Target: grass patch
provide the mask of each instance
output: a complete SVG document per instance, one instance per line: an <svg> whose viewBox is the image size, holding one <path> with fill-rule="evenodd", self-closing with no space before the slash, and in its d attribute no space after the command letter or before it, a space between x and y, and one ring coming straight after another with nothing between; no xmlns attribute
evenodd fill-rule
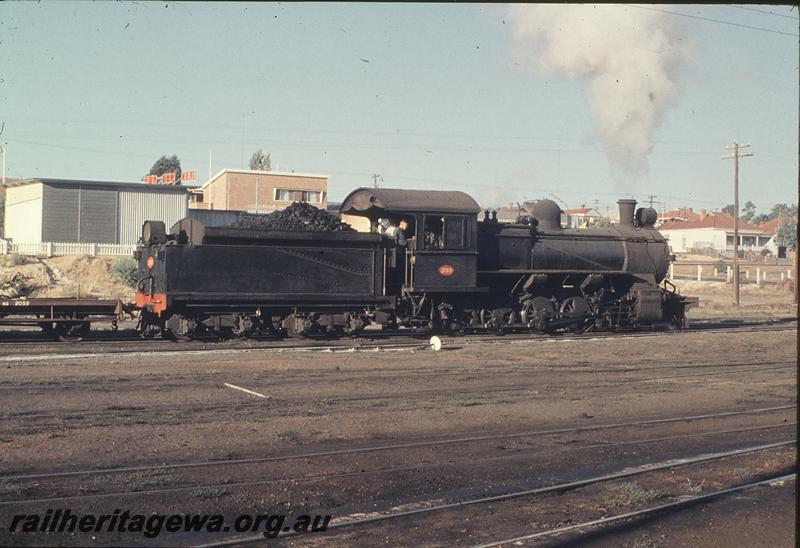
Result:
<svg viewBox="0 0 800 548"><path fill-rule="evenodd" d="M610 507L629 506L642 504L668 497L669 493L667 491L656 489L648 489L644 488L635 482L625 482L620 484L607 487L607 490L611 492L611 496L606 499L606 505Z"/></svg>
<svg viewBox="0 0 800 548"><path fill-rule="evenodd" d="M752 479L754 475L753 471L749 468L734 468L733 471L734 475L735 475L746 481L748 481Z"/></svg>
<svg viewBox="0 0 800 548"><path fill-rule="evenodd" d="M26 263L26 257L15 253L5 256L4 262L5 266L10 267L22 265Z"/></svg>
<svg viewBox="0 0 800 548"><path fill-rule="evenodd" d="M686 490L689 494L696 495L700 494L702 492L705 481L704 479L698 484L692 482L690 478L687 478L685 486Z"/></svg>
<svg viewBox="0 0 800 548"><path fill-rule="evenodd" d="M297 433L288 429L287 431L280 431L275 434L274 437L275 440L284 441L294 442L298 441L299 437Z"/></svg>

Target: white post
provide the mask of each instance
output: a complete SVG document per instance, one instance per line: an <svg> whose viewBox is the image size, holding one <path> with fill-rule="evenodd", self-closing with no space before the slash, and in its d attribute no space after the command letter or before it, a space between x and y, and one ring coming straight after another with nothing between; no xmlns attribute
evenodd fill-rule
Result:
<svg viewBox="0 0 800 548"><path fill-rule="evenodd" d="M780 274L780 281L783 282L784 282L785 278L785 275L782 271Z"/></svg>
<svg viewBox="0 0 800 548"><path fill-rule="evenodd" d="M669 268L669 278L670 280L674 280L674 263L670 263Z"/></svg>
<svg viewBox="0 0 800 548"><path fill-rule="evenodd" d="M726 282L729 283L731 282L732 276L732 270L731 266L727 266L726 269Z"/></svg>
<svg viewBox="0 0 800 548"><path fill-rule="evenodd" d="M749 270L747 270L745 271L746 279L749 279Z"/></svg>
<svg viewBox="0 0 800 548"><path fill-rule="evenodd" d="M756 283L757 285L761 285L762 280L761 279L761 271L760 267L757 267L756 272Z"/></svg>
<svg viewBox="0 0 800 548"><path fill-rule="evenodd" d="M792 279L792 273L791 269L787 269L787 275L788 279Z"/></svg>
<svg viewBox="0 0 800 548"><path fill-rule="evenodd" d="M92 256L97 256L98 254L98 245L95 243L94 242L91 246L91 252Z"/></svg>
<svg viewBox="0 0 800 548"><path fill-rule="evenodd" d="M718 276L718 269L716 268L714 268L714 272L713 276L716 277Z"/></svg>
<svg viewBox="0 0 800 548"><path fill-rule="evenodd" d="M47 256L49 257L53 257L54 253L54 243L52 242L48 242L47 247Z"/></svg>
<svg viewBox="0 0 800 548"><path fill-rule="evenodd" d="M697 265L697 282L702 281L702 267L701 265Z"/></svg>

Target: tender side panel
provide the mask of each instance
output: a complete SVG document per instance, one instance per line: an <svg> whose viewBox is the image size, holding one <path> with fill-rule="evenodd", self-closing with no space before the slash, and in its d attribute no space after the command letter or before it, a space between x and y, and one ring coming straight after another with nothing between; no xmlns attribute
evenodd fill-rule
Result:
<svg viewBox="0 0 800 548"><path fill-rule="evenodd" d="M325 247L318 245L286 247L282 246L269 246L205 245L201 246L166 246L166 266L167 294L176 296L185 293L201 294L254 295L274 296L282 294L346 296L363 297L380 295L382 289L381 272L377 256L380 250L376 247Z"/></svg>

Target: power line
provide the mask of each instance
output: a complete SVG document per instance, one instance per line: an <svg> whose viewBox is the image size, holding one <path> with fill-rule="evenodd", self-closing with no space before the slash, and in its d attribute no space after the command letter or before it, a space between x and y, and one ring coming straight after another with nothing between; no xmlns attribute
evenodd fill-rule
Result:
<svg viewBox="0 0 800 548"><path fill-rule="evenodd" d="M720 20L697 15L693 15L670 11L657 8L636 5L626 4L627 7L658 12L671 15L699 20L748 29L794 37L800 37L800 35L766 28Z"/></svg>
<svg viewBox="0 0 800 548"><path fill-rule="evenodd" d="M741 6L731 4L727 4L728 7L759 13L767 15L771 15L785 18L794 20L798 20L798 17L790 15L781 14L770 11L761 10L759 9Z"/></svg>
<svg viewBox="0 0 800 548"><path fill-rule="evenodd" d="M530 136L461 134L451 133L429 133L409 132L398 129L394 130L362 130L289 127L266 126L249 126L248 133L263 131L269 132L308 133L318 134L322 133L368 135L378 135L400 137L420 137L475 138L482 138L506 140L572 141L582 142L586 139L560 135L544 137ZM95 125L140 126L170 128L198 128L241 131L241 126L188 123L172 123L137 121L116 121L112 120L94 121L88 121L84 119L62 119L57 121L51 118L17 117L5 119L26 122L41 122L91 126Z"/></svg>
<svg viewBox="0 0 800 548"><path fill-rule="evenodd" d="M294 141L263 139L258 139L244 144L250 146L264 145L296 147L316 147L342 149L389 150L423 151L428 153L443 152L464 152L468 153L481 152L523 153L536 152L578 153L605 154L606 150L599 148L580 148L523 146L505 147L478 145L441 145L377 143L370 144L334 141ZM170 138L166 139L140 138L129 137L124 140L130 142L178 144L230 144L230 140L220 139L188 139ZM711 152L698 149L688 150L670 150L657 148L651 153L653 156L670 155L705 156ZM10 139L19 143L68 149L68 145L59 145L38 141L18 139ZM98 141L107 142L109 138L95 135L86 137L82 136L67 136L61 135L59 139L78 139L88 141ZM74 149L101 152L100 150L73 146Z"/></svg>

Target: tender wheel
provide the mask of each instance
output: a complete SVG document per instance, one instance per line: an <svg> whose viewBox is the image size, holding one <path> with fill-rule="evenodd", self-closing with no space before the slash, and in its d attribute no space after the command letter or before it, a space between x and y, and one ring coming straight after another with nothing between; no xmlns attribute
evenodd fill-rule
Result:
<svg viewBox="0 0 800 548"><path fill-rule="evenodd" d="M191 341L194 337L197 328L197 324L194 320L186 318L177 314L173 314L165 323L166 335L173 340L180 342L184 342Z"/></svg>

